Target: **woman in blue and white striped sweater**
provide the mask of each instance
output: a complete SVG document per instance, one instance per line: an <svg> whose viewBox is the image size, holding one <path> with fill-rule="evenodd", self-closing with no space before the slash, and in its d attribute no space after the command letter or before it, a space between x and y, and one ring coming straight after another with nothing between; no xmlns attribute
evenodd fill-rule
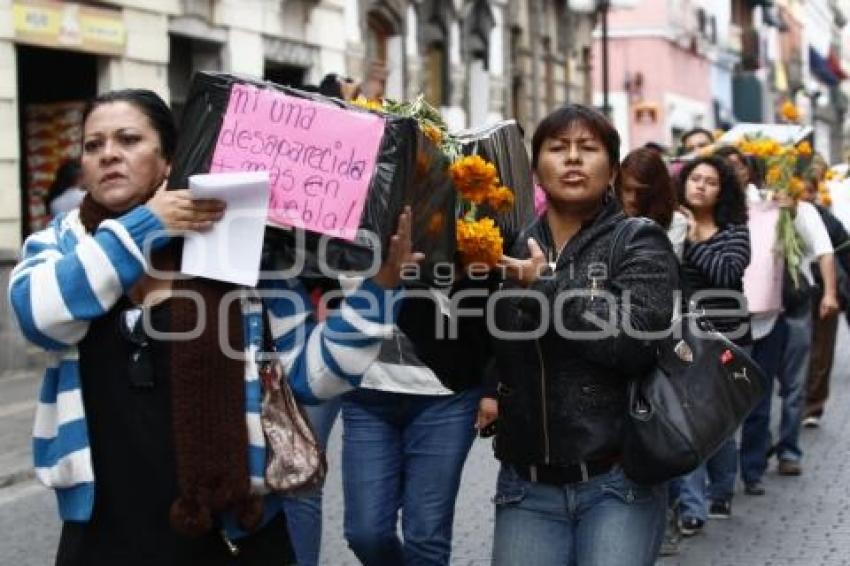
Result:
<svg viewBox="0 0 850 566"><path fill-rule="evenodd" d="M317 402L358 386L362 375L377 355L382 339L392 332L398 301L400 265L420 259L410 248L409 210L402 214L387 257L379 272L345 300L341 310L318 324L299 280L273 280L260 285L278 290L277 297L260 299L257 292L204 280L153 278L151 268L174 269L180 251L165 230L205 230L222 217L221 202L192 199L187 190L164 190L177 137L169 109L154 92L128 89L99 96L85 111L82 165L87 196L79 209L57 217L48 228L29 237L10 280L9 297L25 337L54 354L41 389L34 430L33 448L37 477L56 492L63 525L57 565L138 564L285 564L290 550L279 499L267 493L264 485L265 445L259 417L261 392L254 355L263 345L264 312L291 387L303 402ZM179 342L144 328L165 332L190 332L205 315L208 321L195 336ZM236 292L227 319L219 320L219 303ZM245 358L227 357L224 346L247 352ZM205 299L197 305L184 297L188 294ZM219 331L230 343L219 343Z"/></svg>

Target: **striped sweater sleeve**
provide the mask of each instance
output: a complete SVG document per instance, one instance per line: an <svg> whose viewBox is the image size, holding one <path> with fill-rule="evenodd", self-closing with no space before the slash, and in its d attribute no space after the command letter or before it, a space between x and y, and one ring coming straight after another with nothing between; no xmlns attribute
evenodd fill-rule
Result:
<svg viewBox="0 0 850 566"><path fill-rule="evenodd" d="M142 252L145 240L163 229L161 222L147 207L141 206L118 218L102 222L94 235L76 235L70 227L69 216L59 217L46 229L30 236L23 246L22 259L10 276L9 299L23 333L32 342L48 350L61 350L77 343L85 336L90 321L104 314L144 273L147 264Z"/></svg>
<svg viewBox="0 0 850 566"><path fill-rule="evenodd" d="M730 289L739 285L745 271L750 262L750 241L748 228L744 225L730 225L708 240L695 243L687 242L684 256L684 260L703 274L715 287Z"/></svg>
<svg viewBox="0 0 850 566"><path fill-rule="evenodd" d="M365 372L378 356L382 341L392 335L401 300L401 290L385 290L369 279L365 280L356 291L345 296L339 309L331 312L325 321L317 322L311 301L302 283L296 279L264 284L264 300L275 345L294 393L303 403L314 404L343 393L358 386Z"/></svg>

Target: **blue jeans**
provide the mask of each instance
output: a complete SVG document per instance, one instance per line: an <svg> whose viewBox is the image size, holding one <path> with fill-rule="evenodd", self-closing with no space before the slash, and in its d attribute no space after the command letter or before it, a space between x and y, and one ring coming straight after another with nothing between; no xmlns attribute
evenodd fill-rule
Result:
<svg viewBox="0 0 850 566"><path fill-rule="evenodd" d="M321 546L322 524L322 488L315 493L299 496L288 496L283 498L283 505L286 517L288 530L298 566L318 566ZM341 398L336 397L320 405L310 406L305 406L305 410L322 447L326 448L331 431L337 419L341 405Z"/></svg>
<svg viewBox="0 0 850 566"><path fill-rule="evenodd" d="M654 564L665 531L667 492L667 485L641 486L629 480L619 468L592 478L586 483L557 486L530 482L521 478L511 466L503 465L499 473L495 499L496 508L493 559L493 566L533 565L538 566L650 566Z"/></svg>
<svg viewBox="0 0 850 566"><path fill-rule="evenodd" d="M811 314L796 318L780 315L772 331L766 336L754 342L753 357L765 374L765 396L743 423L741 443L741 472L743 481L748 484L760 481L767 467L767 454L771 447L770 416L774 377L780 382L780 395L783 399L779 441L777 445L777 454L779 458L799 461L803 455L799 445L799 435L804 403L805 383L809 365L812 330Z"/></svg>
<svg viewBox="0 0 850 566"><path fill-rule="evenodd" d="M708 501L731 501L734 491L734 486L737 473L738 459L736 443L734 436L726 441L707 461L692 472L684 477L679 485L679 510L681 518L694 518L706 521L708 514Z"/></svg>
<svg viewBox="0 0 850 566"><path fill-rule="evenodd" d="M799 445L799 437L805 402L806 384L810 363L813 328L810 308L803 317L796 318L786 317L788 328L788 340L784 350L779 370L780 396L782 400L782 411L779 442L777 444L777 455L780 460L791 460L798 461L802 459L802 451Z"/></svg>
<svg viewBox="0 0 850 566"><path fill-rule="evenodd" d="M475 436L474 423L481 392L478 388L449 396L410 395L362 389L346 394L343 399L343 484L345 507L344 534L350 548L365 566L422 565L449 565L455 502L463 466ZM400 510L403 544L397 536L397 524Z"/></svg>

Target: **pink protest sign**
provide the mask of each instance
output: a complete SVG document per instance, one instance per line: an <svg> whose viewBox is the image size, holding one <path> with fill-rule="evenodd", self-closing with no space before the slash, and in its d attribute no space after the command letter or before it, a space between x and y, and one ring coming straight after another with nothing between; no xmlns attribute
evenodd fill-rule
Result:
<svg viewBox="0 0 850 566"><path fill-rule="evenodd" d="M362 112L348 111L328 105L245 84L237 84L232 87L228 106L213 155L210 172L269 171L271 193L268 220L272 224L296 227L350 240L354 239L359 225L385 125L382 117Z"/></svg>
<svg viewBox="0 0 850 566"><path fill-rule="evenodd" d="M776 228L779 216L779 207L774 201L750 202L748 210L749 219L748 223L751 245L751 261L744 274L744 290L750 313L764 313L781 310L782 302L782 288L784 263L781 257L776 251Z"/></svg>

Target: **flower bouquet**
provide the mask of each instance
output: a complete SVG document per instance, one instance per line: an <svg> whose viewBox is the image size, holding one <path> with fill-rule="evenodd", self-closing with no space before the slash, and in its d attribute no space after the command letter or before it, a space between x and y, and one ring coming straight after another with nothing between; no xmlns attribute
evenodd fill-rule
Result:
<svg viewBox="0 0 850 566"><path fill-rule="evenodd" d="M497 169L493 163L478 155L462 156L462 145L457 137L449 132L446 124L440 113L420 95L413 102L399 102L391 100L368 100L362 97L354 101L356 105L376 111L415 119L424 135L438 146L449 162L448 172L457 191L455 227L457 250L463 265L482 264L492 268L498 263L503 252L503 239L501 231L494 219L486 215L485 207L497 213L503 213L511 209L514 203L514 192L509 188L501 185ZM434 231L444 228L444 218L433 217L429 228ZM427 164L419 162L416 168L425 168Z"/></svg>
<svg viewBox="0 0 850 566"><path fill-rule="evenodd" d="M789 197L796 203L805 192L805 183L797 174L803 163L811 157L813 152L811 145L807 140L797 144L781 144L774 139L758 135L752 135L741 138L736 145L742 153L754 156L763 160L766 167L765 184L772 193ZM803 242L794 225L792 209L783 207L780 211L777 227L777 251L782 256L795 287L799 287L799 278L803 255Z"/></svg>

